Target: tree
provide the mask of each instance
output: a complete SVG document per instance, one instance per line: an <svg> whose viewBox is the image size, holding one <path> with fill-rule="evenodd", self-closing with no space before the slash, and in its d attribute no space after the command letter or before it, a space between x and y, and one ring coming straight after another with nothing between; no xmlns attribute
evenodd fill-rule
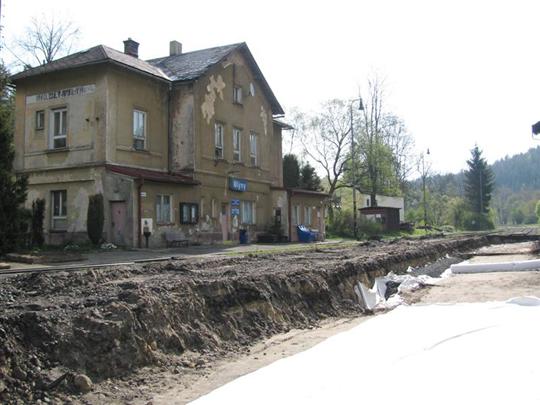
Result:
<svg viewBox="0 0 540 405"><path fill-rule="evenodd" d="M537 222L540 223L540 199L536 204L535 211L537 218Z"/></svg>
<svg viewBox="0 0 540 405"><path fill-rule="evenodd" d="M422 196L423 214L424 226L427 226L428 222L427 203L427 179L432 175L431 168L431 163L424 153L421 153L418 159L417 164L417 170L420 176L422 183ZM429 149L427 153L429 155Z"/></svg>
<svg viewBox="0 0 540 405"><path fill-rule="evenodd" d="M489 214L489 207L493 190L494 180L493 173L486 161L482 156L482 152L476 145L471 151L471 158L467 161L468 169L465 173L465 198L471 211L476 214L485 215Z"/></svg>
<svg viewBox="0 0 540 405"><path fill-rule="evenodd" d="M79 29L70 21L59 21L53 17L47 17L43 16L39 19L35 17L31 19L30 23L26 28L24 36L15 40L15 50L11 52L12 54L25 69L37 65L41 65L53 61L55 58L69 54L80 33Z"/></svg>
<svg viewBox="0 0 540 405"><path fill-rule="evenodd" d="M94 245L98 245L102 239L104 220L104 215L103 194L97 194L95 195L89 196L89 202L87 214L87 231L89 238Z"/></svg>
<svg viewBox="0 0 540 405"><path fill-rule="evenodd" d="M328 193L332 196L337 189L347 185L340 183L344 174L350 151L350 121L348 104L342 100L335 99L324 103L318 112L310 115L299 113L294 117L295 127L303 147L304 154L323 169L328 186Z"/></svg>
<svg viewBox="0 0 540 405"><path fill-rule="evenodd" d="M300 164L296 155L292 154L286 154L283 157L282 165L283 163L283 179L284 187L289 188L293 188L300 187Z"/></svg>
<svg viewBox="0 0 540 405"><path fill-rule="evenodd" d="M34 246L41 247L44 242L43 230L43 226L45 206L45 199L37 199L32 202L32 235L31 239L33 248Z"/></svg>
<svg viewBox="0 0 540 405"><path fill-rule="evenodd" d="M26 199L27 178L24 176L17 177L13 169L13 163L15 155L13 144L14 114L14 97L9 85L7 72L4 66L0 64L0 197L0 254L6 253L16 248L21 239L21 232L26 220L22 207Z"/></svg>
<svg viewBox="0 0 540 405"><path fill-rule="evenodd" d="M314 167L309 164L309 162L305 162L307 163L303 164L300 170L300 188L308 190L317 191L322 191L321 180L317 174Z"/></svg>

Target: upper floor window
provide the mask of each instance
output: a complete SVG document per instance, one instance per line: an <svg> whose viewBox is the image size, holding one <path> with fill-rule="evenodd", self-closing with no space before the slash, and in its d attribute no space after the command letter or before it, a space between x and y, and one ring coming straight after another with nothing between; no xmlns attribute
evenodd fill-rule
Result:
<svg viewBox="0 0 540 405"><path fill-rule="evenodd" d="M250 162L252 166L256 166L258 164L257 143L257 136L253 131L250 135Z"/></svg>
<svg viewBox="0 0 540 405"><path fill-rule="evenodd" d="M39 110L41 111L36 111L35 120L35 129L38 130L43 130L45 125L45 111L43 110Z"/></svg>
<svg viewBox="0 0 540 405"><path fill-rule="evenodd" d="M146 112L138 110L133 110L133 145L134 149L139 150L144 150L146 147Z"/></svg>
<svg viewBox="0 0 540 405"><path fill-rule="evenodd" d="M215 158L218 159L223 159L224 155L224 148L223 144L224 132L224 128L223 124L219 123L215 123Z"/></svg>
<svg viewBox="0 0 540 405"><path fill-rule="evenodd" d="M233 128L233 160L237 162L241 162L241 130L237 128Z"/></svg>
<svg viewBox="0 0 540 405"><path fill-rule="evenodd" d="M67 190L57 190L51 192L52 205L51 225L52 229L57 230L67 230Z"/></svg>
<svg viewBox="0 0 540 405"><path fill-rule="evenodd" d="M51 131L49 140L51 149L64 148L67 146L67 108L59 108L51 110Z"/></svg>
<svg viewBox="0 0 540 405"><path fill-rule="evenodd" d="M172 212L171 195L157 195L156 200L156 222L164 224L172 222Z"/></svg>
<svg viewBox="0 0 540 405"><path fill-rule="evenodd" d="M234 86L233 89L233 102L237 104L242 104L242 88L238 86Z"/></svg>

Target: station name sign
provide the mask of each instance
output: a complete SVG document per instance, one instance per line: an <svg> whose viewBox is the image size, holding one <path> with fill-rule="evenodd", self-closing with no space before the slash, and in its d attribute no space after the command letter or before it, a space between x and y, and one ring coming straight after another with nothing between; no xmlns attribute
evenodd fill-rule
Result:
<svg viewBox="0 0 540 405"><path fill-rule="evenodd" d="M30 104L34 103L75 96L90 94L95 92L95 84L88 85L80 86L69 88L63 89L35 95L31 95L26 97L26 104Z"/></svg>
<svg viewBox="0 0 540 405"><path fill-rule="evenodd" d="M248 186L247 180L229 177L229 186L230 190L243 192L247 191L247 184Z"/></svg>

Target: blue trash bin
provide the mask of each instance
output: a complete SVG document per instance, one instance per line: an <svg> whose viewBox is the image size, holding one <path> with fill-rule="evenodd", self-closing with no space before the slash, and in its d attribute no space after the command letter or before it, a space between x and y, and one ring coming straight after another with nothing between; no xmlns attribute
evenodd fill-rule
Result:
<svg viewBox="0 0 540 405"><path fill-rule="evenodd" d="M247 244L248 242L248 235L247 230L243 229L242 228L239 232L239 240L240 244Z"/></svg>
<svg viewBox="0 0 540 405"><path fill-rule="evenodd" d="M302 225L298 225L297 228L298 241L304 243L308 243L312 241L313 241L313 239L312 232L306 227Z"/></svg>

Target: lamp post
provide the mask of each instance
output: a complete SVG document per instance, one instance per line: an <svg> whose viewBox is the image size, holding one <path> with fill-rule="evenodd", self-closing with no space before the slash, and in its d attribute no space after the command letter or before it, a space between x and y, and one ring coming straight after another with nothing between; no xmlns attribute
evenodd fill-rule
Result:
<svg viewBox="0 0 540 405"><path fill-rule="evenodd" d="M426 192L426 178L428 173L427 167L424 156L422 156L422 177L423 197L423 201L424 221L425 233L427 234L428 230L427 219L427 213ZM427 150L427 156L431 155L430 154L429 147Z"/></svg>
<svg viewBox="0 0 540 405"><path fill-rule="evenodd" d="M354 102L359 102L358 110L363 112L364 108L361 98L351 100L350 105L350 118L351 146L351 163L352 173L351 180L353 188L353 230L354 238L357 239L357 214L356 191L356 167L355 144L354 132L353 113L353 106Z"/></svg>

